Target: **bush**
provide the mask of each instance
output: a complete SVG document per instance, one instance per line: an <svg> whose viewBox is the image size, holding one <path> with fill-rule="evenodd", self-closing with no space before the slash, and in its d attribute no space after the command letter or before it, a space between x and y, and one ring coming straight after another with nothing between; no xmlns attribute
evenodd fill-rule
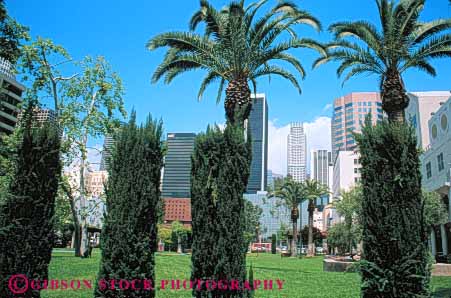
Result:
<svg viewBox="0 0 451 298"><path fill-rule="evenodd" d="M145 279L154 281L155 277L155 261L154 254L157 248L157 235L158 209L160 205L160 174L163 163L162 142L162 123L154 121L149 117L144 126L137 127L135 123L135 114L133 113L129 124L124 126L121 131L116 137L109 168L109 177L106 189L106 205L107 211L101 235L102 256L98 280L123 279L128 281ZM97 282L95 297L109 297L150 298L155 297L155 292L147 289L135 290L116 290L101 288Z"/></svg>
<svg viewBox="0 0 451 298"><path fill-rule="evenodd" d="M15 167L13 177L9 185L5 203L1 206L0 215L0 297L16 297L7 289L8 280L11 275L18 274L24 274L30 279L47 280L48 268L51 257L52 248L54 241L53 218L55 210L55 198L57 193L61 167L59 159L60 139L57 130L46 125L40 128L32 128L32 123L28 122L23 130L22 139L18 146L17 156L14 161ZM40 292L29 289L26 293L22 294L23 297L40 297ZM30 107L27 113L32 113Z"/></svg>
<svg viewBox="0 0 451 298"><path fill-rule="evenodd" d="M276 234L272 234L271 241L271 252L272 254L276 254L276 250L277 242Z"/></svg>
<svg viewBox="0 0 451 298"><path fill-rule="evenodd" d="M206 133L197 137L192 160L192 199L192 231L193 243L192 266L192 279L233 280L244 281L246 277L246 269L245 256L247 249L244 233L245 222L244 215L244 200L243 195L245 191L249 174L250 158L250 143L244 142L244 134L241 128L228 126L223 133L217 128L208 128ZM221 290L210 293L215 297L243 297L244 293L237 291L228 291ZM210 297L204 288L199 291L194 288L193 293L194 297Z"/></svg>
<svg viewBox="0 0 451 298"><path fill-rule="evenodd" d="M363 248L363 259L361 268L362 278L362 297L429 297L430 268L428 262L427 230L423 219L420 164L415 135L411 128L403 124L383 122L373 127L368 120L360 135L356 136L361 155L363 198L362 206Z"/></svg>

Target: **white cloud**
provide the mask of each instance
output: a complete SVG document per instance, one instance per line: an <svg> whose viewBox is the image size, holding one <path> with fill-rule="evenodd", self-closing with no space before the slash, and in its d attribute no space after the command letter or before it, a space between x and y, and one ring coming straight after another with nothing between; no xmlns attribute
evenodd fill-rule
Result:
<svg viewBox="0 0 451 298"><path fill-rule="evenodd" d="M333 105L329 103L330 104L326 104L323 109L323 111L327 111L331 109Z"/></svg>
<svg viewBox="0 0 451 298"><path fill-rule="evenodd" d="M286 175L287 169L287 138L290 129L290 125L277 125L277 119L275 119L268 122L268 169L271 169L274 173ZM327 117L318 117L312 122L308 122L304 123L304 127L307 139L307 167L309 170L310 158L310 150L315 149L322 149L331 150L331 118Z"/></svg>

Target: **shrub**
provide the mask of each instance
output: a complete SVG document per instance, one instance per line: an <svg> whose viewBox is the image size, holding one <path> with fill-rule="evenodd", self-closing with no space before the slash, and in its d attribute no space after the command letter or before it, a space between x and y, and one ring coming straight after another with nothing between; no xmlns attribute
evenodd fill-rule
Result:
<svg viewBox="0 0 451 298"><path fill-rule="evenodd" d="M98 280L124 279L128 281L145 279L155 281L155 261L154 254L157 248L157 226L160 202L160 174L163 163L162 142L162 122L153 121L149 116L144 126L137 127L135 123L135 114L133 113L130 122L124 126L115 138L115 147L112 153L109 170L109 177L106 189L106 203L107 213L101 235L102 256ZM147 289L133 290L114 290L100 286L98 281L94 297L109 297L150 298L155 296L155 292ZM143 287L142 283L136 287Z"/></svg>
<svg viewBox="0 0 451 298"><path fill-rule="evenodd" d="M362 209L363 244L362 279L362 297L429 297L430 268L427 261L428 252L427 241L427 230L423 219L420 163L416 140L413 130L408 125L384 122L372 127L368 120L360 135L356 136L361 155L363 196Z"/></svg>

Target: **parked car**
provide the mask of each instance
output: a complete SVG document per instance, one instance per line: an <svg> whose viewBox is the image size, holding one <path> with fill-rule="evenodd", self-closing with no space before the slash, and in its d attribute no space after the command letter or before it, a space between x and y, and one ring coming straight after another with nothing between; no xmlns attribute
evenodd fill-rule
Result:
<svg viewBox="0 0 451 298"><path fill-rule="evenodd" d="M316 253L320 253L320 254L324 253L324 251L323 247L319 247L321 246L317 247L316 248Z"/></svg>

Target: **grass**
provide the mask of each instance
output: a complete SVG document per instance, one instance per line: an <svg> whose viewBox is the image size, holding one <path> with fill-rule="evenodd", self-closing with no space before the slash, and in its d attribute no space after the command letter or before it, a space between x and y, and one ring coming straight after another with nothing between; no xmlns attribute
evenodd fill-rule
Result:
<svg viewBox="0 0 451 298"><path fill-rule="evenodd" d="M256 292L255 298L283 297L296 298L306 297L311 298L336 298L359 297L359 289L360 279L357 273L342 273L322 272L322 257L298 259L282 258L278 255L265 254L255 255L248 255L247 265L252 264L254 269L254 279L269 280L281 279L285 282L282 290L265 291L261 290ZM100 250L94 250L92 258L88 259L75 258L72 254L62 250L54 251L50 267L50 279L67 280L90 280L94 283L99 266ZM166 279L190 279L190 255L164 254L157 254L157 284ZM43 292L42 298L79 298L92 297L92 290L87 289L75 290L48 290ZM451 277L433 277L432 286L438 295L435 297L451 297ZM188 290L164 290L157 293L157 298L167 298L171 297L182 298L190 298L192 293Z"/></svg>

